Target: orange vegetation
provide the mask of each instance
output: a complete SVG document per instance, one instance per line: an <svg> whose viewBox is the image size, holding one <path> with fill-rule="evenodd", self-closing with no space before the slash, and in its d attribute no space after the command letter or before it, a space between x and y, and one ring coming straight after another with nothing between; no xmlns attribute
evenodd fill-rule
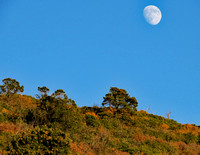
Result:
<svg viewBox="0 0 200 155"><path fill-rule="evenodd" d="M169 126L168 125L164 123L164 124L161 125L160 128L166 130L170 129L169 128Z"/></svg>
<svg viewBox="0 0 200 155"><path fill-rule="evenodd" d="M8 114L8 110L4 108L2 109L2 113L7 114Z"/></svg>
<svg viewBox="0 0 200 155"><path fill-rule="evenodd" d="M144 110L140 110L141 111L137 111L139 112L137 113L148 114L148 112Z"/></svg>
<svg viewBox="0 0 200 155"><path fill-rule="evenodd" d="M70 146L70 148L72 152L76 153L76 155L81 155L87 153L87 155L94 155L96 154L91 151L89 151L90 149L88 145L81 143L78 144L77 142L72 142Z"/></svg>
<svg viewBox="0 0 200 155"><path fill-rule="evenodd" d="M179 154L184 154L195 155L198 153L196 151L200 152L200 146L195 144L190 144L188 145L183 142L179 141L180 142L170 142L170 144L174 146L179 150Z"/></svg>
<svg viewBox="0 0 200 155"><path fill-rule="evenodd" d="M149 120L149 118L147 117L145 117L142 119Z"/></svg>
<svg viewBox="0 0 200 155"><path fill-rule="evenodd" d="M23 128L21 128L21 126L14 125L13 123L5 124L7 123L1 123L0 126L0 132L5 132L18 133L18 132L23 130Z"/></svg>
<svg viewBox="0 0 200 155"><path fill-rule="evenodd" d="M84 115L91 115L95 117L97 119L98 119L98 115L97 115L93 112L88 112Z"/></svg>
<svg viewBox="0 0 200 155"><path fill-rule="evenodd" d="M31 97L20 95L17 97L19 98L19 102L23 104L21 104L22 108L24 108L26 109L27 108L36 108L36 104L32 101Z"/></svg>
<svg viewBox="0 0 200 155"><path fill-rule="evenodd" d="M200 131L200 128L199 130L198 126L193 125L189 124L185 124L184 126L183 124L183 129L179 129L178 132L184 134L191 133L195 135L195 136L199 136L198 135Z"/></svg>

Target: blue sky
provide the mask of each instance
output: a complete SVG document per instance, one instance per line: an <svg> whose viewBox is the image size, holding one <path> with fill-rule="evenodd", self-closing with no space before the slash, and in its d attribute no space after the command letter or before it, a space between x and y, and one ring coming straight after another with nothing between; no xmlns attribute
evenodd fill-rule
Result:
<svg viewBox="0 0 200 155"><path fill-rule="evenodd" d="M9 77L17 79L21 84L25 86L25 93L34 96L37 92L37 86L47 86L52 92L57 89L63 89L70 98L74 99L79 106L86 106L101 105L104 94L108 93L111 86L122 88L127 90L131 96L135 96L139 103L138 110L150 107L148 112L166 117L166 112L172 111L171 118L181 123L192 123L200 125L200 115L199 111L200 107L200 39L200 4L199 0L165 0L161 1L157 0L103 0L99 1L89 0L75 0L71 1L61 0L36 0L32 1L22 0L0 0L0 80ZM163 17L159 25L153 26L148 24L143 17L143 9L148 5L156 5L162 12Z"/></svg>

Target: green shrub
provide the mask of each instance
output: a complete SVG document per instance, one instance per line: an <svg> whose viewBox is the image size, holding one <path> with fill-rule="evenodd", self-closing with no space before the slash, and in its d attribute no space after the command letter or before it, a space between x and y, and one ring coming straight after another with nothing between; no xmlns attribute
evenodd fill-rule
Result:
<svg viewBox="0 0 200 155"><path fill-rule="evenodd" d="M96 127L100 125L100 122L92 115L85 115L86 123L89 127L90 126Z"/></svg>
<svg viewBox="0 0 200 155"><path fill-rule="evenodd" d="M194 134L190 132L191 133L183 134L184 140L184 141L186 144L193 143L197 143L198 141L198 137L194 135Z"/></svg>
<svg viewBox="0 0 200 155"><path fill-rule="evenodd" d="M27 130L29 131L25 132L18 136L13 137L13 138L10 144L8 146L6 150L10 152L8 154L54 154L68 154L70 145L69 144L69 139L66 135L66 134L61 131L57 129L55 129L49 128L45 126L41 128L38 127L32 130Z"/></svg>
<svg viewBox="0 0 200 155"><path fill-rule="evenodd" d="M115 130L119 129L122 125L121 121L119 119L115 118L112 118L106 117L100 120L101 121L101 125L102 123L104 127L108 129L115 129Z"/></svg>
<svg viewBox="0 0 200 155"><path fill-rule="evenodd" d="M122 120L124 124L128 126L132 126L135 125L135 122L132 118L131 120L130 114L126 113L125 113L121 116L120 120Z"/></svg>
<svg viewBox="0 0 200 155"><path fill-rule="evenodd" d="M5 115L4 114L0 112L0 122L4 122L6 119Z"/></svg>
<svg viewBox="0 0 200 155"><path fill-rule="evenodd" d="M200 133L199 131L198 138L198 144L200 144Z"/></svg>
<svg viewBox="0 0 200 155"><path fill-rule="evenodd" d="M149 151L147 152L151 151L153 155L154 154L158 154L162 153L167 154L178 154L175 152L177 152L176 148L166 143L161 143L157 141L150 141L148 140L144 143L146 144L141 146L142 150L142 152L147 153L146 151Z"/></svg>

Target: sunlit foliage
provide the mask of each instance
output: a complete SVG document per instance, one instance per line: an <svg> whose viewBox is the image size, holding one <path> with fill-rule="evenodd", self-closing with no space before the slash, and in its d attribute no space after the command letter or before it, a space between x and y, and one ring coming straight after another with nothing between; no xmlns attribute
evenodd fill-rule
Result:
<svg viewBox="0 0 200 155"><path fill-rule="evenodd" d="M35 129L26 131L19 135L14 137L13 139L8 146L7 150L8 152L8 154L42 154L68 154L69 150L69 145L70 147L68 136L63 132L57 129L55 129L49 128L44 126L44 127L41 128L37 127Z"/></svg>
<svg viewBox="0 0 200 155"><path fill-rule="evenodd" d="M143 110L137 112L137 107L138 103L135 97L130 97L126 90L115 87L111 87L110 92L103 97L102 102L103 107L94 106L92 107L78 107L75 102L67 96L64 90L58 89L50 95L48 87L38 87L39 94L35 97L19 94L21 91L5 91L0 94L0 153L15 154L68 154L77 155L88 154L93 155L98 154L107 155L147 154L196 154L200 153L200 127L189 124L180 124L174 120L151 114ZM6 87L6 90L12 89L10 87ZM6 79L9 81L14 79ZM16 89L18 85L14 85ZM10 92L9 96L6 92Z"/></svg>

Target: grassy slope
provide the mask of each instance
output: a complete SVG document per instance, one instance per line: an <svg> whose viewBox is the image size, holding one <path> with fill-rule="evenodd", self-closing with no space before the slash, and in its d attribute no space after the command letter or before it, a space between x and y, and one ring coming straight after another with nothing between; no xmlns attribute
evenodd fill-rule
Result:
<svg viewBox="0 0 200 155"><path fill-rule="evenodd" d="M68 104L67 108L66 117L62 123L52 123L51 126L54 127L59 128L68 134L71 140L70 145L71 154L121 154L119 155L128 154L196 154L200 153L200 131L199 126L187 124L183 125L173 120L150 114L144 111L139 111L132 115L125 111L117 113L115 109L111 108L88 107L76 108ZM10 99L4 96L0 96L0 150L4 150L13 136L20 134L28 129L34 128L34 122L27 122L27 118L30 117L30 111L35 112L37 107L36 99L29 96L16 95L14 98Z"/></svg>

